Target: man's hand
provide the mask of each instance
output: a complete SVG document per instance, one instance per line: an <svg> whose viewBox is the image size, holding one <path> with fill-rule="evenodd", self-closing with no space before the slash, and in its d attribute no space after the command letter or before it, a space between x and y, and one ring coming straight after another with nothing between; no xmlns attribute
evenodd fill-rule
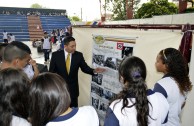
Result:
<svg viewBox="0 0 194 126"><path fill-rule="evenodd" d="M101 73L107 70L103 68L99 68L99 67L95 69L94 68L94 73Z"/></svg>

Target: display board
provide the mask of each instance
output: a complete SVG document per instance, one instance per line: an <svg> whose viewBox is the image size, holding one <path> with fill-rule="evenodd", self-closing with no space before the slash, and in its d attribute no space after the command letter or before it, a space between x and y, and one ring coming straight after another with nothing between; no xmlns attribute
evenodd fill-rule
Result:
<svg viewBox="0 0 194 126"><path fill-rule="evenodd" d="M91 87L91 104L96 110L99 116L100 122L102 126L106 113L106 111L109 105L110 100L116 96L122 89L122 85L119 81L118 72L119 65L122 59L126 57L127 56L132 56L133 54L133 48L135 45L136 38L123 37L113 36L93 35L93 39L92 60L92 66L93 68L102 67L106 69L106 71L102 73L92 76Z"/></svg>

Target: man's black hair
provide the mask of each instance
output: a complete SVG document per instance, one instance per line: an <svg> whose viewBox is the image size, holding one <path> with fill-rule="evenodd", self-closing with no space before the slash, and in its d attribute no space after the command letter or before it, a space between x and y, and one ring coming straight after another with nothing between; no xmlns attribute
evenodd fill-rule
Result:
<svg viewBox="0 0 194 126"><path fill-rule="evenodd" d="M75 41L75 38L71 37L73 36L69 36L65 38L64 41L64 45L68 45L70 43L68 42Z"/></svg>

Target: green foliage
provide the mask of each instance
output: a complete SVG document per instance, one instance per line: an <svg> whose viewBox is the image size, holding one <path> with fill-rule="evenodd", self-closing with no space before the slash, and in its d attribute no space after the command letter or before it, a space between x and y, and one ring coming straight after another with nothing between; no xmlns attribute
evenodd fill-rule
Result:
<svg viewBox="0 0 194 126"><path fill-rule="evenodd" d="M71 20L69 21L81 21L81 20L78 16L74 16L70 17L71 16L67 17Z"/></svg>
<svg viewBox="0 0 194 126"><path fill-rule="evenodd" d="M34 8L44 8L42 6L37 3L33 4L29 7Z"/></svg>
<svg viewBox="0 0 194 126"><path fill-rule="evenodd" d="M190 7L192 8L187 8L185 11L185 13L194 13L194 7Z"/></svg>
<svg viewBox="0 0 194 126"><path fill-rule="evenodd" d="M104 2L104 5L102 5L103 12L106 13L107 11L111 12L112 10L112 0L104 0L105 4ZM102 16L104 14L100 15ZM98 0L100 1L102 0ZM100 12L102 13L102 11ZM100 6L101 6L101 5L100 4Z"/></svg>
<svg viewBox="0 0 194 126"><path fill-rule="evenodd" d="M113 11L112 9L113 15L113 20L126 20L127 16L126 18L126 4L125 0L115 0L113 3Z"/></svg>
<svg viewBox="0 0 194 126"><path fill-rule="evenodd" d="M111 10L109 6L109 11L112 11L113 15L112 20L125 20L127 19L126 12L127 14L126 9L126 5L128 4L128 6L132 6L133 8L133 10L135 10L137 6L140 1L141 0L128 0L128 2L127 4L126 0L107 0L107 3L112 3L112 8Z"/></svg>
<svg viewBox="0 0 194 126"><path fill-rule="evenodd" d="M178 10L177 6L173 3L168 2L168 0L151 0L150 2L146 3L143 4L137 11L135 15L135 18L149 18L155 15L155 16L158 15L164 15L175 14L179 11Z"/></svg>

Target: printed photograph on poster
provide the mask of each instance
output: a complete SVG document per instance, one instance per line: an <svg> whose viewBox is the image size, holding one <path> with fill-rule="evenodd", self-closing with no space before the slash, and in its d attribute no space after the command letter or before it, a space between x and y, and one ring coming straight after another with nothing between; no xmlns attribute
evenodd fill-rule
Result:
<svg viewBox="0 0 194 126"><path fill-rule="evenodd" d="M100 104L99 110L104 111L102 112L106 112L108 108L108 104L105 104L105 103L101 101Z"/></svg>
<svg viewBox="0 0 194 126"><path fill-rule="evenodd" d="M122 58L126 57L127 56L132 56L133 51L133 47L131 47L123 46L122 54Z"/></svg>
<svg viewBox="0 0 194 126"><path fill-rule="evenodd" d="M111 57L107 57L104 63L104 66L107 67L111 68L115 70L116 70L116 58Z"/></svg>
<svg viewBox="0 0 194 126"><path fill-rule="evenodd" d="M99 55L93 54L93 58L92 62L93 64L97 64L101 66L103 66L104 62L104 55Z"/></svg>
<svg viewBox="0 0 194 126"><path fill-rule="evenodd" d="M107 90L103 90L103 96L101 96L108 100L112 100L111 99L116 97L116 94L112 92Z"/></svg>
<svg viewBox="0 0 194 126"><path fill-rule="evenodd" d="M97 76L92 76L91 85L91 96L90 103L97 111L100 121L100 125L104 125L103 124L106 114L106 112L109 105L109 102L116 97L118 93L122 90L122 86L119 80L118 72L119 66L123 58L127 56L132 56L133 54L133 49L135 45L136 39L137 37L114 36L98 35L93 35L92 63L92 67L94 68L98 67L102 67L106 69L106 71L100 74L95 75Z"/></svg>
<svg viewBox="0 0 194 126"><path fill-rule="evenodd" d="M118 71L119 67L119 66L122 60L117 58L116 61L116 67Z"/></svg>
<svg viewBox="0 0 194 126"><path fill-rule="evenodd" d="M101 97L103 96L103 88L100 87L92 83L91 86L91 92Z"/></svg>
<svg viewBox="0 0 194 126"><path fill-rule="evenodd" d="M102 83L103 75L101 74L96 74L98 75L93 75L92 77L92 81L98 84L99 85L103 84Z"/></svg>
<svg viewBox="0 0 194 126"><path fill-rule="evenodd" d="M92 107L93 105L95 109L98 109L99 103L99 99L92 97Z"/></svg>

